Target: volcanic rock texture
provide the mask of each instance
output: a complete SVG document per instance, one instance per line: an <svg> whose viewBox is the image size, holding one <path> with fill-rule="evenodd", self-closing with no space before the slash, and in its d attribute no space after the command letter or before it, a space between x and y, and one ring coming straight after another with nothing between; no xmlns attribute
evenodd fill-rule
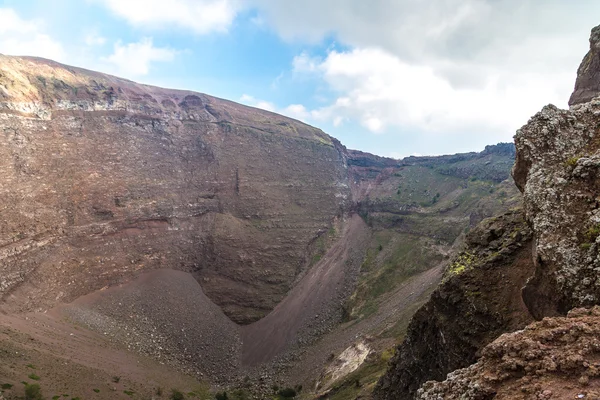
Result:
<svg viewBox="0 0 600 400"><path fill-rule="evenodd" d="M591 309L575 309L568 313L568 317L547 318L535 323L520 331L503 335L483 350L483 355L477 363L467 368L449 374L447 380L441 383L427 382L419 392L417 399L427 400L526 399L600 399L600 363L598 362L600 353L600 309L595 307Z"/></svg>
<svg viewBox="0 0 600 400"><path fill-rule="evenodd" d="M307 264L307 244L328 228L332 219L340 213L350 195L341 145L319 130L275 114L196 93L156 88L43 60L0 56L0 202L2 206L0 226L0 293L5 311L43 309L104 287L128 280L139 271L167 267L189 272L199 280L207 296L237 323L249 323L263 316L280 301Z"/></svg>
<svg viewBox="0 0 600 400"><path fill-rule="evenodd" d="M600 268L599 246L597 240L600 235L600 204L598 196L600 192L599 180L600 164L599 140L597 127L600 120L600 101L593 100L569 110L561 110L551 105L545 107L528 122L516 135L517 159L513 172L517 185L523 190L527 217L534 229L536 236L536 258L537 268L535 278L529 282L524 292L524 298L533 314L538 318L551 315L565 314L570 308L597 304L600 300L600 283L597 279Z"/></svg>

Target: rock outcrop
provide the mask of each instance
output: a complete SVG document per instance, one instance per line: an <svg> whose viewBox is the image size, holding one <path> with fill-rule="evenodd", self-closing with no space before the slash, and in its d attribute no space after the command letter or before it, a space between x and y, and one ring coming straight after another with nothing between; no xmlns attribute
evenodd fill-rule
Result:
<svg viewBox="0 0 600 400"><path fill-rule="evenodd" d="M504 334L483 350L481 359L475 364L467 368L450 373L444 382L427 382L419 392L417 399L430 400L531 399L600 399L600 364L598 360L600 353L600 308L595 307L591 309L574 309L565 317L546 318L529 326L521 331Z"/></svg>
<svg viewBox="0 0 600 400"><path fill-rule="evenodd" d="M513 172L516 183L523 192L526 215L535 233L536 241L535 259L536 265L536 274L528 283L523 293L524 300L536 318L564 314L571 308L598 304L600 300L600 282L597 278L600 270L600 244L596 242L600 235L600 186L598 178L600 173L600 156L597 127L600 122L600 101L594 100L568 110L561 110L551 105L545 107L516 133L517 157Z"/></svg>
<svg viewBox="0 0 600 400"><path fill-rule="evenodd" d="M476 361L482 348L503 333L522 328L532 320L520 297L520 288L533 271L533 264L531 260L531 232L520 209L484 221L468 234L465 248L453 260L445 272L445 277L428 302L413 316L404 342L398 347L387 372L379 382L375 392L375 398L392 400L412 399L417 390L425 381L444 378L448 372L467 366Z"/></svg>
<svg viewBox="0 0 600 400"><path fill-rule="evenodd" d="M590 37L590 49L583 59L577 71L577 79L575 85L575 89L570 98L568 103L570 106L587 102L600 94L600 26L592 29Z"/></svg>

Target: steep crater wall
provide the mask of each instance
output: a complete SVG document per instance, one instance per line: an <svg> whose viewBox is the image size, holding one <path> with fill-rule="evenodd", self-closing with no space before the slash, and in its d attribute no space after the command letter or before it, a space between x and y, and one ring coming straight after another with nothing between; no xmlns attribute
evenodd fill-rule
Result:
<svg viewBox="0 0 600 400"><path fill-rule="evenodd" d="M0 227L0 293L5 311L43 309L107 286L126 281L141 271L159 268L171 268L193 273L206 293L234 322L249 323L262 317L283 298L298 275L308 267L307 247L347 206L350 195L342 146L319 130L278 115L193 92L160 89L43 60L0 56L0 201L3 205Z"/></svg>

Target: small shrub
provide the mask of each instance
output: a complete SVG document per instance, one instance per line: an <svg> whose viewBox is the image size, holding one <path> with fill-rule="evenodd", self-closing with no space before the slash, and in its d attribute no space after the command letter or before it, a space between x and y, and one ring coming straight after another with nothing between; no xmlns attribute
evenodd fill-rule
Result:
<svg viewBox="0 0 600 400"><path fill-rule="evenodd" d="M297 394L295 390L291 388L283 388L285 389L281 389L278 393L279 396L285 399L292 398L296 397Z"/></svg>
<svg viewBox="0 0 600 400"><path fill-rule="evenodd" d="M131 390L124 390L124 393L129 396L131 397L134 393L135 395L135 392Z"/></svg>
<svg viewBox="0 0 600 400"><path fill-rule="evenodd" d="M236 389L232 394L232 400L250 400L250 396L248 392L242 389Z"/></svg>
<svg viewBox="0 0 600 400"><path fill-rule="evenodd" d="M25 366L31 369L36 369L35 365L31 364L29 364L27 365Z"/></svg>
<svg viewBox="0 0 600 400"><path fill-rule="evenodd" d="M14 386L11 384L5 383L1 385L0 384L0 388L3 390L9 390Z"/></svg>
<svg viewBox="0 0 600 400"><path fill-rule="evenodd" d="M52 400L56 400L60 399L61 396L60 395L56 395L52 397Z"/></svg>
<svg viewBox="0 0 600 400"><path fill-rule="evenodd" d="M43 400L43 395L42 397L41 389L39 384L29 384L25 386L25 399L28 400Z"/></svg>
<svg viewBox="0 0 600 400"><path fill-rule="evenodd" d="M585 236L586 242L591 243L595 242L598 237L599 235L600 237L600 224L596 224L588 229L585 234Z"/></svg>
<svg viewBox="0 0 600 400"><path fill-rule="evenodd" d="M40 376L39 376L34 373L32 373L28 375L29 378L33 380L37 380L36 381L40 380Z"/></svg>
<svg viewBox="0 0 600 400"><path fill-rule="evenodd" d="M185 395L180 391L176 389L172 389L171 396L171 400L183 400L185 399Z"/></svg>
<svg viewBox="0 0 600 400"><path fill-rule="evenodd" d="M215 399L218 400L228 400L228 396L226 392L225 391L221 393L216 393L215 395Z"/></svg>
<svg viewBox="0 0 600 400"><path fill-rule="evenodd" d="M100 390L96 388L92 390L96 393L99 393L100 391Z"/></svg>
<svg viewBox="0 0 600 400"><path fill-rule="evenodd" d="M113 375L112 380L115 383L119 383L120 381L120 377L118 376L114 376Z"/></svg>

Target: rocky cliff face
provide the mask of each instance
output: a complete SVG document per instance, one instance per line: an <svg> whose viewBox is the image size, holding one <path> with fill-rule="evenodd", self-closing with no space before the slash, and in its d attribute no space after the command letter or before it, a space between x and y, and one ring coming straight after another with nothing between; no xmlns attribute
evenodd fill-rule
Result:
<svg viewBox="0 0 600 400"><path fill-rule="evenodd" d="M524 327L532 319L520 298L520 288L533 271L533 264L531 260L531 234L520 209L484 221L468 234L465 247L451 262L440 285L433 293L430 300L413 316L405 340L397 349L388 371L380 381L374 394L377 399L412 399L421 384L430 379L443 379L447 373L470 364L478 358L480 349L496 338L499 334Z"/></svg>
<svg viewBox="0 0 600 400"><path fill-rule="evenodd" d="M536 318L552 315L564 314L573 307L595 305L600 299L600 283L597 279L600 262L596 240L600 235L600 203L597 197L600 192L597 179L600 166L597 125L599 121L600 103L593 100L569 110L561 110L551 105L546 107L532 118L516 135L517 159L513 172L517 185L523 190L527 218L531 223L536 235L536 274L524 290L524 299Z"/></svg>
<svg viewBox="0 0 600 400"><path fill-rule="evenodd" d="M396 195L398 176L391 175L401 169L434 170L440 176L453 178L452 191L470 176L497 181L505 177L511 156L491 148L482 153L433 158L411 158L399 161L346 150L339 142L314 128L282 116L197 93L157 88L40 59L0 56L0 123L3 134L0 138L0 199L3 205L0 227L0 294L5 311L44 309L116 283L128 281L142 271L166 267L194 273L209 298L221 307L233 321L244 324L257 320L274 308L311 264L316 241L331 227L333 219L378 188L378 196L397 196L391 203L375 206L383 213L407 206L418 210L417 198L434 198L435 192ZM465 225L449 221L455 227L446 240L451 243Z"/></svg>
<svg viewBox="0 0 600 400"><path fill-rule="evenodd" d="M208 296L236 322L247 323L262 317L281 300L299 274L307 267L307 245L325 231L350 200L344 150L339 143L319 130L278 115L193 92L160 89L44 60L0 56L0 202L3 208L0 226L0 293L5 311L42 309L133 277L138 271L167 267L194 273Z"/></svg>
<svg viewBox="0 0 600 400"><path fill-rule="evenodd" d="M574 91L569 100L570 106L590 101L600 93L600 27L596 27L592 29L590 37L590 50L585 56L580 65L577 72L577 78Z"/></svg>

